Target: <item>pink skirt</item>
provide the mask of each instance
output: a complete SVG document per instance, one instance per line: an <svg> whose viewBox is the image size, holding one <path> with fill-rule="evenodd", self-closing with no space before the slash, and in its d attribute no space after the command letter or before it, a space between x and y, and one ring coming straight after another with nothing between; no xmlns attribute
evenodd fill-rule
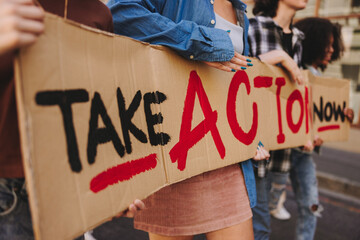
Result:
<svg viewBox="0 0 360 240"><path fill-rule="evenodd" d="M240 167L237 163L233 165L198 175L182 182L165 187L144 200L146 209L136 214L134 221L134 228L156 234L170 236L180 236L201 234L221 229L235 225L245 221L251 218L252 214L243 175Z"/></svg>

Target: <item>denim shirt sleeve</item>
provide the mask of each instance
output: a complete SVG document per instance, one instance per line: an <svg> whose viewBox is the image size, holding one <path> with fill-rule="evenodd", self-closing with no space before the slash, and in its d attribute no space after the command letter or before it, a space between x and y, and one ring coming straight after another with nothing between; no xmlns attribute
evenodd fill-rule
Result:
<svg viewBox="0 0 360 240"><path fill-rule="evenodd" d="M113 16L115 33L131 37L141 41L144 41L152 44L168 46L177 52L182 56L188 59L203 61L229 61L234 55L234 49L230 38L227 33L223 30L198 24L194 21L182 20L175 22L168 17L164 16L161 12L166 1L164 0L110 0L108 4Z"/></svg>

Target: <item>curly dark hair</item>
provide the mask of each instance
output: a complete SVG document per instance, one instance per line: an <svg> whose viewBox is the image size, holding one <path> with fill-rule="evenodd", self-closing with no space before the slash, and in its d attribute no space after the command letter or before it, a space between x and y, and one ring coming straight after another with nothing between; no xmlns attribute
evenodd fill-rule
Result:
<svg viewBox="0 0 360 240"><path fill-rule="evenodd" d="M278 7L278 4L279 0L254 0L255 5L254 3L253 14L255 15L259 15L263 16L272 17L272 18L276 16L276 12Z"/></svg>
<svg viewBox="0 0 360 240"><path fill-rule="evenodd" d="M329 21L330 20L319 18L312 17L303 19L295 23L294 26L301 30L305 35L305 39L303 42L303 46L302 65L311 65L316 62L325 58L327 49L330 44L331 35L333 37L334 41L332 46L334 50L331 57L331 61L338 60L342 55L344 51L344 47L343 42L341 35L341 26L338 24L334 24ZM325 65L319 65L320 69L324 71L326 67Z"/></svg>

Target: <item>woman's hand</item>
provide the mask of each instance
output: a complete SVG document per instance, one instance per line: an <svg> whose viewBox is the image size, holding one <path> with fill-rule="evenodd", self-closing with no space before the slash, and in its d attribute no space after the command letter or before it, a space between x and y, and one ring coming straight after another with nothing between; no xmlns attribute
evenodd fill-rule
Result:
<svg viewBox="0 0 360 240"><path fill-rule="evenodd" d="M316 146L321 146L323 144L323 140L317 135L315 135L314 138L313 145Z"/></svg>
<svg viewBox="0 0 360 240"><path fill-rule="evenodd" d="M351 123L353 122L354 116L354 112L352 108L345 108L343 112L344 112L345 116L349 121Z"/></svg>
<svg viewBox="0 0 360 240"><path fill-rule="evenodd" d="M128 209L123 212L122 212L115 217L124 217L133 218L135 216L136 212L141 210L145 209L145 205L142 200L136 199L133 203L129 205Z"/></svg>
<svg viewBox="0 0 360 240"><path fill-rule="evenodd" d="M303 74L297 64L285 51L281 50L274 50L260 55L259 58L264 62L273 65L279 64L279 63L290 73L291 77L292 80L300 85L303 84L304 80Z"/></svg>
<svg viewBox="0 0 360 240"><path fill-rule="evenodd" d="M269 152L265 149L263 144L260 142L259 142L255 156L252 158L257 161L263 160L267 160L271 157L270 156Z"/></svg>
<svg viewBox="0 0 360 240"><path fill-rule="evenodd" d="M306 144L303 146L303 150L306 151L310 152L314 149L314 145L312 141L310 140L308 140Z"/></svg>
<svg viewBox="0 0 360 240"><path fill-rule="evenodd" d="M44 11L39 7L35 6L32 0L0 0L0 55L5 53L30 44L34 43L39 35L44 31L44 23L43 25Z"/></svg>
<svg viewBox="0 0 360 240"><path fill-rule="evenodd" d="M225 71L230 72L234 72L238 70L245 70L247 66L248 67L253 66L253 64L249 62L251 62L251 60L240 54L236 52L233 58L229 61L225 62L209 62L205 61L203 62L209 66Z"/></svg>

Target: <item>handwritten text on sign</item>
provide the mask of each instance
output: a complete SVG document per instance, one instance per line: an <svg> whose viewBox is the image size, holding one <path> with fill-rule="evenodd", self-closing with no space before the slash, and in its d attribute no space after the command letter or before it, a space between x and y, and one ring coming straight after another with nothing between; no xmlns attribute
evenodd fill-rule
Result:
<svg viewBox="0 0 360 240"><path fill-rule="evenodd" d="M132 153L132 144L130 140L130 132L139 142L146 144L150 142L151 146L166 145L172 138L165 132L155 133L154 125L163 123L163 117L162 113L154 114L150 108L150 104L160 104L166 100L166 95L159 91L142 94L140 90L137 91L128 108L126 108L124 97L120 88L117 88L116 92L118 107L119 118L122 128L123 144L112 122L99 93L96 91L91 101L91 106L87 150L87 158L89 165L95 162L98 145L111 142L120 157ZM221 160L225 157L225 147L218 129L216 125L218 116L217 111L212 109L211 104L205 91L200 78L194 70L190 76L183 112L179 140L170 151L170 158L173 163L177 162L177 168L181 171L185 170L188 151L208 133L210 132ZM37 105L48 106L59 106L62 114L67 146L69 164L73 172L81 172L82 169L73 120L72 104L89 102L89 93L84 89L56 91L47 91L39 92L36 96ZM246 71L238 71L234 76L230 84L226 105L226 110L228 122L234 136L243 144L250 145L255 138L258 128L258 106L255 101L252 106L253 112L252 126L248 132L244 132L239 123L236 116L236 97L239 89L243 84L249 96L251 90L250 81ZM90 184L90 189L96 193L113 184L131 179L135 175L148 171L156 167L156 154L151 154L143 158L124 163L106 170L93 178ZM285 112L288 126L293 133L297 133L301 127L305 116L306 132L309 133L309 120L310 112L308 87L305 87L305 97L301 95L300 91L296 89L288 97ZM281 88L287 83L283 77L274 78L269 76L258 76L253 79L255 88L270 88L274 83L277 87L276 95L278 122L277 144L284 143L286 137L283 132L282 113L280 105L280 98ZM341 118L342 123L345 119L343 111L346 106L344 101L342 108L328 102L324 106L322 96L319 107L314 104L315 116L320 122ZM146 117L148 138L143 130L138 127L132 122L132 118L139 107L142 100L144 101L144 113ZM196 95L198 96L205 120L192 129L191 125ZM299 118L294 120L292 116L292 109L295 102L299 103L301 112ZM339 124L320 127L319 131L338 129ZM100 128L98 123L99 115L106 127Z"/></svg>

